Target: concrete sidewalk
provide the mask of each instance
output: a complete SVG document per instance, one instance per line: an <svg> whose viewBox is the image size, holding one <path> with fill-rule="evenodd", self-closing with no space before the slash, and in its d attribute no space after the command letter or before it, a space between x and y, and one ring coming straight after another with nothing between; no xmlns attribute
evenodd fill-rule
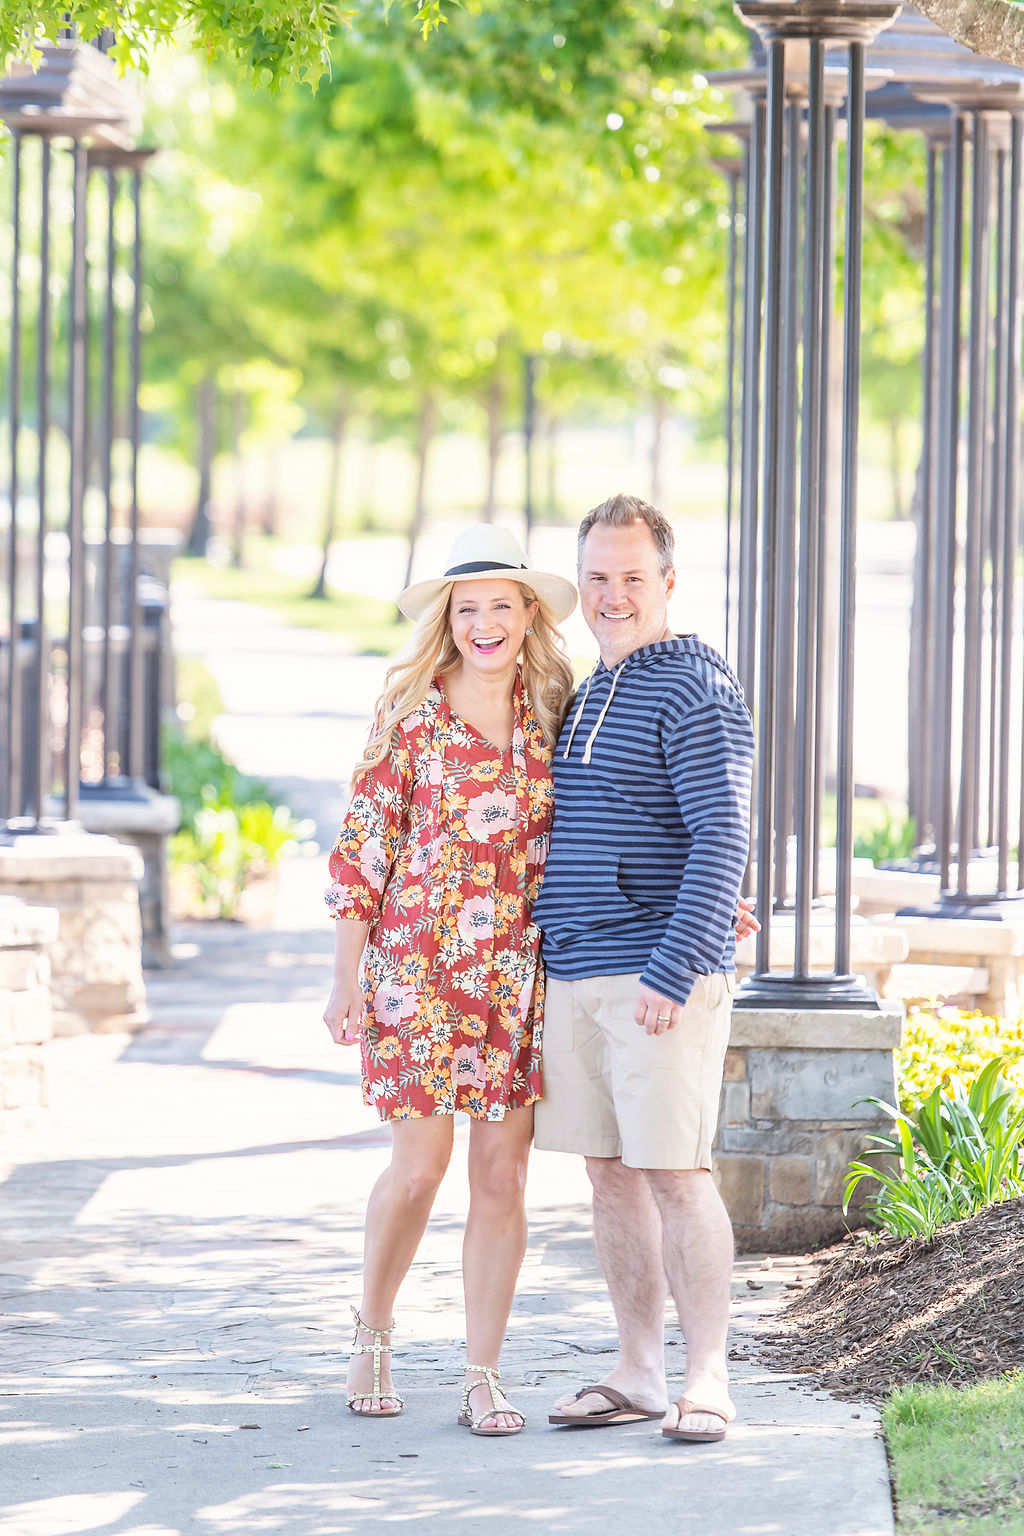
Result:
<svg viewBox="0 0 1024 1536"><path fill-rule="evenodd" d="M510 1393L529 1418L522 1436L488 1443L456 1427L462 1343L459 1244L465 1202L464 1143L459 1145L427 1238L398 1306L396 1378L408 1400L403 1418L369 1425L346 1412L343 1380L366 1194L387 1157L387 1134L360 1101L355 1057L331 1046L320 1019L332 939L316 904L322 870L303 861L287 869L275 927L268 932L215 923L182 931L177 969L150 977L153 1024L138 1036L77 1037L53 1043L55 1095L49 1123L0 1142L0 1290L6 1315L0 1348L0 1531L6 1536L177 1536L262 1531L314 1536L403 1528L507 1533L529 1525L582 1534L642 1523L647 1531L805 1536L886 1536L893 1528L885 1460L875 1415L761 1370L749 1357L758 1331L800 1269L794 1261L737 1264L732 1348L739 1419L724 1444L692 1448L663 1440L655 1424L586 1433L549 1429L545 1418L552 1397L609 1369L614 1325L590 1249L587 1188L577 1159L537 1153L530 1178L531 1240L504 1358ZM670 1332L675 1381L681 1379L683 1347Z"/></svg>

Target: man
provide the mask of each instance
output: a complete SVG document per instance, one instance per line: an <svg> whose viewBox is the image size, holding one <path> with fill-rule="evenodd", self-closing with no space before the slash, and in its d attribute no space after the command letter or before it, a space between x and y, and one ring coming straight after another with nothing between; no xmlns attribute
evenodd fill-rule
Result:
<svg viewBox="0 0 1024 1536"><path fill-rule="evenodd" d="M598 643L601 659L570 711L554 755L555 813L550 854L534 917L541 929L548 980L544 1032L544 1097L536 1108L536 1146L584 1154L593 1189L595 1247L612 1299L620 1335L619 1361L603 1382L557 1403L551 1423L593 1426L660 1418L665 1435L686 1440L720 1440L735 1413L728 1391L726 1347L733 1245L731 1225L710 1173L732 999L737 898L747 858L753 734L740 685L723 659L693 636L675 637L668 628L667 606L675 584L673 531L664 516L638 498L618 495L589 512L580 526L578 572L583 614ZM674 1298L688 1350L684 1395L667 1406L663 1320L667 1289Z"/></svg>

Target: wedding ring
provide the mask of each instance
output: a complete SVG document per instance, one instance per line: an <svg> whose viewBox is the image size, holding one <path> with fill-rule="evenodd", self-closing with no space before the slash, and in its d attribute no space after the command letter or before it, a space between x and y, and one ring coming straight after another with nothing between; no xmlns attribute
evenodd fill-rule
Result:
<svg viewBox="0 0 1024 1536"><path fill-rule="evenodd" d="M664 1022L669 1021L671 1015L657 1015L657 1022Z"/></svg>

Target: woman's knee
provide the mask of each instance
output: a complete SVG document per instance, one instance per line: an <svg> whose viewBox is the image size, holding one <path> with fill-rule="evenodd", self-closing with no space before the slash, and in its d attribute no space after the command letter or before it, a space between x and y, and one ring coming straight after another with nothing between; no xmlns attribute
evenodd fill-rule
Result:
<svg viewBox="0 0 1024 1536"><path fill-rule="evenodd" d="M470 1159L469 1176L471 1197L505 1205L517 1205L524 1202L527 1172L527 1153L519 1154L509 1152Z"/></svg>
<svg viewBox="0 0 1024 1536"><path fill-rule="evenodd" d="M393 1192L406 1203L414 1205L426 1202L432 1202L443 1179L448 1164L432 1163L407 1166L393 1164L388 1171Z"/></svg>

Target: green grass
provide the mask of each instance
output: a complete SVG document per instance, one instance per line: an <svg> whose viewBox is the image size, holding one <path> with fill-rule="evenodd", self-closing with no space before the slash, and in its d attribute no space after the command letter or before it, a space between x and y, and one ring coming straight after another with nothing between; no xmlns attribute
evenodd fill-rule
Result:
<svg viewBox="0 0 1024 1536"><path fill-rule="evenodd" d="M947 1386L926 1387L910 1386L896 1390L882 1411L897 1502L897 1528L901 1536L1024 1536L1024 1373L1019 1372L960 1391Z"/></svg>
<svg viewBox="0 0 1024 1536"><path fill-rule="evenodd" d="M265 608L287 624L318 629L347 639L354 654L391 655L406 641L410 626L397 620L393 604L359 594L330 592L325 600L312 599L308 595L313 579L275 570L256 550L256 540L249 566L243 570L212 564L202 559L182 557L174 563L173 577L196 586L206 597L239 601Z"/></svg>

